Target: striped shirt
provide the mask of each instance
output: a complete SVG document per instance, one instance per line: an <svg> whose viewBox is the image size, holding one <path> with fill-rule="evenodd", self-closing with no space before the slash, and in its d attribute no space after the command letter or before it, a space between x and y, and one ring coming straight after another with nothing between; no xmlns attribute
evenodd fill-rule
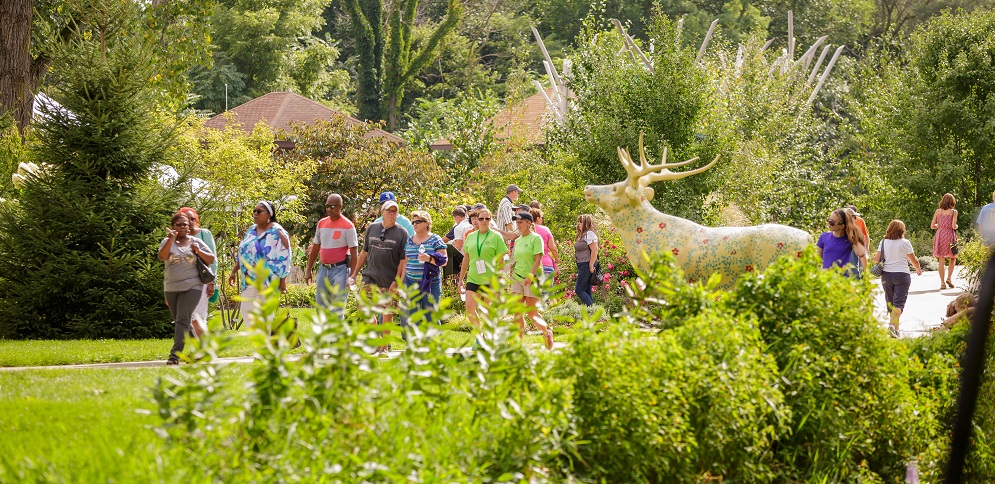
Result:
<svg viewBox="0 0 995 484"><path fill-rule="evenodd" d="M408 238L405 248L405 253L407 260L407 264L405 270L405 276L414 281L420 281L423 279L425 263L418 260L419 250L420 246L424 247L426 253L437 251L445 253L448 245L436 234L430 234L429 238L420 244L415 243L412 238Z"/></svg>
<svg viewBox="0 0 995 484"><path fill-rule="evenodd" d="M341 216L335 222L329 217L322 218L318 223L316 233L312 242L320 247L320 263L325 264L332 264L341 262L347 259L349 248L358 247L358 238L355 226L348 218Z"/></svg>

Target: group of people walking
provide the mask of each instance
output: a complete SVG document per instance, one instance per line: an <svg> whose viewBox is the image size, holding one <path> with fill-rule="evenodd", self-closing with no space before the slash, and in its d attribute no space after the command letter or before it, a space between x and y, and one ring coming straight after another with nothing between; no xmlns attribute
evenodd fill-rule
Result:
<svg viewBox="0 0 995 484"><path fill-rule="evenodd" d="M403 216L393 192L383 192L379 199L380 217L366 229L361 246L355 224L342 214L343 198L336 193L326 197L325 216L317 224L304 270L305 283L316 282L316 304L343 313L349 292L359 279L365 288L376 287L385 292L397 292L399 283L417 295L414 309L400 317L402 326L420 309L428 321L441 298L442 275L448 262L452 265L460 293L464 294L468 320L479 329L479 309L499 291L498 276L503 270L511 281L510 292L526 304L528 317L542 332L546 346L552 348L553 333L537 310L544 280L559 272L560 257L553 234L544 224L541 203L517 204L520 188L510 184L495 214L482 204L453 209L454 226L444 237L434 233L432 215L419 209ZM197 260L217 272L216 247L212 232L200 226L196 210L185 206L171 217L171 226L158 251L158 258L165 262L164 295L175 325L174 344L167 364L176 364L187 334L197 336L207 330L207 305L218 297L215 283L201 280ZM254 282L258 274L266 274L262 286L285 290L292 257L289 233L278 223L275 205L261 200L253 209L253 224L245 230L228 283L240 286L242 318L250 325L254 307L263 299ZM922 271L902 220L891 220L873 255L873 264L880 264L882 284L889 309L892 333L898 336L899 320L905 308L911 283L909 263L920 276ZM842 267L850 277L861 277L869 264L870 239L868 229L853 205L832 211L816 246L824 268ZM932 254L939 262L940 290L954 287L952 276L958 252L956 199L949 193L943 196L930 224L935 233ZM574 255L577 271L574 292L582 304L593 305L592 280L598 259L599 241L591 214L582 214L577 219ZM995 192L992 203L983 207L976 223L986 243L995 246ZM520 334L524 334L525 315L517 316ZM383 323L393 322L392 311L384 314Z"/></svg>
<svg viewBox="0 0 995 484"><path fill-rule="evenodd" d="M923 273L911 242L906 237L906 224L900 220L892 220L886 228L884 239L880 241L874 254L873 262L880 265L882 284L889 310L892 335L898 337L899 320L905 308L911 283L910 263L918 276ZM819 237L817 244L817 253L823 258L823 268L842 267L848 276L861 277L868 264L870 240L866 225L854 206L850 205L845 208L834 210L827 219L828 230ZM932 252L939 265L940 290L955 287L952 278L958 254L957 220L956 199L951 193L943 195L930 223L930 228L935 231ZM992 193L993 203L985 206L977 218L977 225L985 241L991 246L995 241L995 193Z"/></svg>
<svg viewBox="0 0 995 484"><path fill-rule="evenodd" d="M343 312L349 293L359 280L362 286L390 293L397 291L399 284L416 295L414 307L399 321L404 327L419 309L428 322L441 297L443 269L452 257L459 270L454 273L460 293L464 294L468 320L479 329L479 309L503 288L497 286L501 273L510 279L510 293L526 304L528 318L541 330L547 349L553 346L553 331L537 312L544 280L559 271L559 254L552 232L543 225L542 205L535 200L529 205L516 204L521 191L516 185L510 185L495 214L482 204L453 209L454 226L444 237L434 233L432 215L422 210L412 211L409 218L401 213L394 192L383 192L379 201L380 215L365 231L361 245L355 224L342 214L343 198L338 193L327 196L324 217L318 223L310 246L304 274L305 283L316 282L316 304ZM173 216L169 233L160 246L159 258L167 264L163 290L176 328L168 364L176 364L187 334L198 335L206 329L207 300L217 294L213 283L203 283L199 277L195 257L217 270L216 251L212 234L197 223L196 211L185 207ZM262 299L255 285L256 275L266 273L262 286L285 291L292 258L289 234L277 221L276 209L271 202L261 201L253 208L253 221L238 246L237 258L227 281L240 287L242 317L250 326L254 308ZM585 305L593 304L590 280L599 251L592 215L579 216L575 246L578 274L575 292ZM520 336L525 333L525 314L517 315ZM393 311L386 311L381 322L392 323ZM378 348L377 353L389 352L389 345Z"/></svg>

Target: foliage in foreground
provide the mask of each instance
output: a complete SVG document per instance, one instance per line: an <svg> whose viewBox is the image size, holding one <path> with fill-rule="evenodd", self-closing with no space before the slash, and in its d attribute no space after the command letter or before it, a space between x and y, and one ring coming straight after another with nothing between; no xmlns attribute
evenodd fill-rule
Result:
<svg viewBox="0 0 995 484"><path fill-rule="evenodd" d="M731 293L714 290L714 284L686 285L669 260L658 261L629 292L636 303L601 331L590 320L579 323L574 341L559 354L524 348L504 321L524 308L498 295L484 318L484 337L470 358L449 357L435 326L407 332L407 350L394 360L379 363L367 353L385 341L370 323L388 296L365 296L345 320L321 311L314 317L314 336L304 336L305 358L292 363L283 358L291 348L273 298L261 312L266 324L249 335L260 361L244 384L229 377L227 367L210 364L214 348L192 355L209 363L185 366L179 378L161 380L154 389L165 440L196 471L215 472L225 480L317 479L382 481L433 477L486 482L575 480L594 482L693 481L718 477L731 482L901 480L908 462L918 459L925 476L935 476L942 463L950 399L929 390L926 367L941 375L936 384L948 383L957 373L953 356L922 365L913 364L956 344L936 344L937 350L919 349L912 360L907 344L888 338L872 316L868 284L819 269L811 252L801 260L781 260L761 274L745 276ZM972 469L981 477L990 464L988 454L975 452ZM648 321L662 328L659 332L639 330L636 321ZM979 430L991 436L991 427L981 416Z"/></svg>

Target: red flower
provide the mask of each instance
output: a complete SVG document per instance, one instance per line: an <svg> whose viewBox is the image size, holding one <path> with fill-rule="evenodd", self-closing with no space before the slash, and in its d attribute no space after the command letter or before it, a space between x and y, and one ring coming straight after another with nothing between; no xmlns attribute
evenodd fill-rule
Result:
<svg viewBox="0 0 995 484"><path fill-rule="evenodd" d="M676 256L679 254L679 250L678 248L674 248L671 251L675 257Z"/></svg>
<svg viewBox="0 0 995 484"><path fill-rule="evenodd" d="M637 244L641 244L642 243L642 239L637 239L636 242Z"/></svg>
<svg viewBox="0 0 995 484"><path fill-rule="evenodd" d="M705 244L706 246L709 241L709 239L704 239L703 242L704 246Z"/></svg>
<svg viewBox="0 0 995 484"><path fill-rule="evenodd" d="M641 233L643 232L643 228L641 227L637 227L637 230L636 228L637 233Z"/></svg>
<svg viewBox="0 0 995 484"><path fill-rule="evenodd" d="M752 265L746 265L745 269L746 269L747 272L752 272L754 269Z"/></svg>
<svg viewBox="0 0 995 484"><path fill-rule="evenodd" d="M736 255L737 253L736 249L735 251L734 249L731 253L732 255Z"/></svg>
<svg viewBox="0 0 995 484"><path fill-rule="evenodd" d="M667 226L667 224L663 222L662 222L658 224L658 225L660 229L665 229Z"/></svg>
<svg viewBox="0 0 995 484"><path fill-rule="evenodd" d="M728 238L728 236L723 236L722 240L727 240Z"/></svg>
<svg viewBox="0 0 995 484"><path fill-rule="evenodd" d="M798 258L802 258L802 253L803 255L802 251L798 251L800 252L797 252L797 256Z"/></svg>
<svg viewBox="0 0 995 484"><path fill-rule="evenodd" d="M784 245L783 242L779 242L777 245L778 250L779 249L782 249Z"/></svg>
<svg viewBox="0 0 995 484"><path fill-rule="evenodd" d="M627 276L629 275L629 271L628 270L624 270L621 274L623 276Z"/></svg>
<svg viewBox="0 0 995 484"><path fill-rule="evenodd" d="M689 278L688 282L692 284L696 281L695 280L692 276L691 278Z"/></svg>

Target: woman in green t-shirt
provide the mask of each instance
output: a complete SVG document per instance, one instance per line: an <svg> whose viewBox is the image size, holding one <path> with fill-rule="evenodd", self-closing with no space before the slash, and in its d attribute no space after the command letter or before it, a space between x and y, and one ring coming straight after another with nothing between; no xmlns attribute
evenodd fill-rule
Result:
<svg viewBox="0 0 995 484"><path fill-rule="evenodd" d="M540 296L539 287L539 276L542 272L542 260L544 253L544 244L541 236L533 231L534 225L534 218L529 212L516 214L513 218L520 236L515 240L511 268L511 275L513 282L511 286L511 292L522 296L526 305L529 309L528 313L535 325L542 329L546 347L552 350L553 343L552 332L543 319L539 316L537 305ZM525 328L524 315L519 313L516 317L520 332L520 339L524 334Z"/></svg>
<svg viewBox="0 0 995 484"><path fill-rule="evenodd" d="M465 255L461 267L459 279L459 285L462 291L465 285L467 317L474 326L479 328L479 321L476 311L480 297L484 297L485 303L493 287L482 293L482 289L490 286L495 276L495 267L500 267L500 260L508 251L502 236L490 230L491 212L485 208L479 210L477 218L477 230L467 235L463 247Z"/></svg>

